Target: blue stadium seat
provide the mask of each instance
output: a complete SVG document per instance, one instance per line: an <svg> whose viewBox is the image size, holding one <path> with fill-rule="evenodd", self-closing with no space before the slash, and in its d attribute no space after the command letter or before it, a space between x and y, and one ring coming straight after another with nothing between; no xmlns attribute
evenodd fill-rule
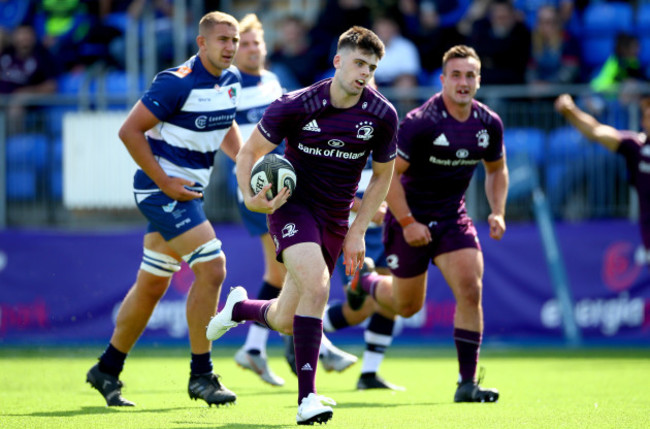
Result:
<svg viewBox="0 0 650 429"><path fill-rule="evenodd" d="M526 158L538 166L543 165L544 157L546 136L543 130L536 128L523 127L519 128L506 128L504 131L504 141L508 159L521 156Z"/></svg>
<svg viewBox="0 0 650 429"><path fill-rule="evenodd" d="M36 198L37 192L37 174L34 168L23 166L16 166L8 165L7 170L7 186L6 191L8 200L32 200Z"/></svg>
<svg viewBox="0 0 650 429"><path fill-rule="evenodd" d="M588 70L586 78L592 78L591 74L599 69L605 62L610 55L614 52L615 46L615 36L605 36L601 37L586 37L582 39L582 63Z"/></svg>
<svg viewBox="0 0 650 429"><path fill-rule="evenodd" d="M595 36L600 37L607 36L614 36L620 32L632 32L634 28L632 7L629 3L619 2L599 2L595 3L591 3L585 7L583 14L583 19L582 32L585 37L591 37Z"/></svg>
<svg viewBox="0 0 650 429"><path fill-rule="evenodd" d="M63 145L62 138L60 137L53 140L52 153L48 174L48 190L51 196L56 199L61 199L63 194L63 178L62 180L63 172Z"/></svg>
<svg viewBox="0 0 650 429"><path fill-rule="evenodd" d="M43 134L33 133L27 133L23 134L17 134L7 137L6 146L6 157L7 165L18 167L23 166L27 168L41 169L45 166L48 156L49 144L47 136Z"/></svg>
<svg viewBox="0 0 650 429"><path fill-rule="evenodd" d="M650 37L650 3L644 3L639 5L637 10L636 25L636 29L635 33L641 38L646 37Z"/></svg>

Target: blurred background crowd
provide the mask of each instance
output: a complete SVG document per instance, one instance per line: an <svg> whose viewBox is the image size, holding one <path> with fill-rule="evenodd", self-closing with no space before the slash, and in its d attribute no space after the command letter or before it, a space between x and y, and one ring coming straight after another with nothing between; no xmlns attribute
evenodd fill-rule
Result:
<svg viewBox="0 0 650 429"><path fill-rule="evenodd" d="M224 10L239 19L254 11L264 23L268 50L268 68L276 73L287 90L296 89L333 74L331 65L338 35L353 24L372 28L386 44L386 55L376 73L378 88L393 102L402 116L438 89L442 54L451 46L462 43L474 46L482 60L482 86L478 98L488 102L505 120L509 153L524 152L535 166L558 216L581 219L596 216L626 216L632 212L623 163L613 157L601 159L597 148L584 153L580 137L565 128L553 112L552 99L562 91L578 96L581 104L604 121L621 128L638 129L637 99L647 91L650 78L650 1L522 0L214 0L0 0L0 136L6 159L6 174L0 175L0 189L0 225L35 223L56 224L61 222L60 209L63 197L63 117L70 111L127 111L159 70L179 64L196 51L195 38L198 19L209 10ZM231 220L234 210L228 209L231 195L216 203L213 220ZM584 183L591 168L598 177L601 167L612 171L605 176L606 183L592 190ZM529 214L524 197L521 212L510 212L525 219ZM551 157L561 156L564 164L573 166L570 173ZM567 184L574 175L581 177L575 184ZM576 211L575 198L584 203ZM559 149L554 151L554 135Z"/></svg>

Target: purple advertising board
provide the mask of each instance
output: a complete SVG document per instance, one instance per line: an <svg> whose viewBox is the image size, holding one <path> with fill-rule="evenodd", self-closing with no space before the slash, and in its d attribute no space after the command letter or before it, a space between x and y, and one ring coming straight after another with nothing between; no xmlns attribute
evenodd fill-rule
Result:
<svg viewBox="0 0 650 429"><path fill-rule="evenodd" d="M102 232L11 230L0 231L0 344L60 344L109 341L119 303L133 283L142 255L142 228L131 228L126 230ZM635 252L640 242L637 226L629 221L605 221L577 224L557 224L556 231L573 300L574 317L584 341L627 342L650 346L650 273L647 267L635 263ZM485 260L483 301L486 341L563 341L562 317L545 260L539 231L534 224L510 224L502 241L489 239L485 224L478 227ZM401 339L423 341L449 340L453 325L454 307L453 296L437 269L432 266L429 271L426 305L419 313L408 319L399 319L397 329ZM238 224L219 224L214 226L227 255L227 277L221 295L222 304L230 286L243 285L252 297L256 296L263 272L261 247L257 238L250 235ZM187 327L185 315L185 297L193 279L192 271L184 265L155 311L140 342L187 342ZM336 273L332 279L331 300L344 300L340 277ZM240 343L244 338L247 329L234 329L220 341ZM359 328L344 330L336 335L360 338Z"/></svg>

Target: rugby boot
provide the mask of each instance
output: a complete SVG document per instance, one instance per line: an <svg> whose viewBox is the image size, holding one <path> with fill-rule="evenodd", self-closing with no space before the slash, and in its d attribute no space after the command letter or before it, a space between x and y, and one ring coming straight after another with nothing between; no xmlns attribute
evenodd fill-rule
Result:
<svg viewBox="0 0 650 429"><path fill-rule="evenodd" d="M338 348L331 344L330 343L327 347L325 352L319 354L320 363L325 371L329 372L333 371L342 372L358 361L357 357Z"/></svg>
<svg viewBox="0 0 650 429"><path fill-rule="evenodd" d="M219 380L220 376L212 373L204 373L206 374L195 375L191 375L189 381L188 392L191 399L202 399L210 406L214 404L218 406L221 405L233 403L236 401L236 395L221 384Z"/></svg>
<svg viewBox="0 0 650 429"><path fill-rule="evenodd" d="M331 419L333 415L333 410L329 405L336 405L336 403L333 399L322 396L315 393L310 393L308 396L303 398L298 409L296 420L298 425L312 425L316 422L320 424L325 423Z"/></svg>
<svg viewBox="0 0 650 429"><path fill-rule="evenodd" d="M106 401L107 406L135 406L135 404L121 396L121 388L123 387L123 383L115 376L100 371L97 363L87 373L87 382L94 388L100 392Z"/></svg>
<svg viewBox="0 0 650 429"><path fill-rule="evenodd" d="M352 279L345 287L347 301L352 310L358 310L362 307L368 293L361 288L360 280L364 277L375 271L374 261L370 258L366 257L361 268L357 269Z"/></svg>
<svg viewBox="0 0 650 429"><path fill-rule="evenodd" d="M357 386L357 390L380 389L387 389L397 391L403 391L407 390L404 387L395 385L385 380L374 372L369 373L362 373L358 381Z"/></svg>
<svg viewBox="0 0 650 429"><path fill-rule="evenodd" d="M243 349L245 348L240 348L237 352L234 357L236 363L243 368L254 372L265 382L274 386L282 386L285 384L285 380L275 374L269 369L266 357L261 356L258 350L255 354Z"/></svg>
<svg viewBox="0 0 650 429"><path fill-rule="evenodd" d="M282 339L284 343L284 354L287 362L292 372L297 376L295 353L294 345L292 336L282 335Z"/></svg>
<svg viewBox="0 0 650 429"><path fill-rule="evenodd" d="M497 389L489 388L484 388L480 386L484 376L485 370L481 368L478 379L478 381L470 381L459 383L454 396L454 402L497 402L499 397L499 393Z"/></svg>
<svg viewBox="0 0 650 429"><path fill-rule="evenodd" d="M245 321L236 322L232 320L232 314L234 305L249 298L246 291L242 286L238 286L231 289L229 293L225 304L222 310L216 316L212 317L206 329L206 338L211 341L216 340L226 333L230 329L238 325L245 323Z"/></svg>

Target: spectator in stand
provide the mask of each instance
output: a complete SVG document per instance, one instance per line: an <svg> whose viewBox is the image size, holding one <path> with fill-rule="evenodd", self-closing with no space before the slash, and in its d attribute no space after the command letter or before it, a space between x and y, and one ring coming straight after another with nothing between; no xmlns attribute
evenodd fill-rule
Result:
<svg viewBox="0 0 650 429"><path fill-rule="evenodd" d="M374 21L373 30L385 45L385 55L382 61L382 67L375 72L375 82L380 91L385 88L392 88L398 91L407 91L418 87L418 76L421 70L419 54L416 45L401 34L397 21L389 15L380 15ZM400 98L396 103L397 110L404 113L414 107L414 101L408 97Z"/></svg>
<svg viewBox="0 0 650 429"><path fill-rule="evenodd" d="M466 43L465 37L460 34L455 25L443 25L443 18L438 10L437 2L429 0L424 0L419 5L418 20L416 30L410 33L418 48L423 74L421 74L420 83L425 85L440 86L439 78L443 55L447 50L453 46Z"/></svg>
<svg viewBox="0 0 650 429"><path fill-rule="evenodd" d="M155 32L156 52L163 69L164 68L173 66L174 58L174 39L172 18L174 13L174 5L172 0L152 0L149 7L153 7ZM140 20L145 12L148 0L134 0L130 1L120 0L101 0L100 5L100 18L104 21L108 14L114 13L124 14L130 18L136 20ZM124 54L126 50L125 32L125 28L120 28L122 34L114 38L110 43L110 52L112 57L120 67L124 67L125 59ZM188 45L194 50L192 32L192 27L188 24L188 34L186 38ZM105 27L110 27L115 23L105 23ZM122 26L126 27L126 22L123 22Z"/></svg>
<svg viewBox="0 0 650 429"><path fill-rule="evenodd" d="M639 58L640 52L640 45L639 40L636 36L629 34L621 33L616 36L615 50L613 54L608 58L600 70L590 83L591 87L594 91L603 95L607 98L614 98L617 94L622 104L627 104L632 101L637 102L639 93L637 83L648 80Z"/></svg>
<svg viewBox="0 0 650 429"><path fill-rule="evenodd" d="M569 84L578 82L580 70L579 60L580 56L580 47L576 40L564 29L557 9L552 6L542 6L537 12L537 21L532 33L532 48L530 61L527 68L526 81L530 84L538 86L553 84Z"/></svg>
<svg viewBox="0 0 650 429"><path fill-rule="evenodd" d="M20 25L25 24L32 23L34 16L34 5L32 0L0 0L0 27L4 28L7 30L12 31Z"/></svg>
<svg viewBox="0 0 650 429"><path fill-rule="evenodd" d="M489 6L487 18L476 22L473 27L469 42L475 49L482 60L481 77L481 84L486 85L524 84L527 66L530 57L531 47L531 36L530 31L524 23L518 20L517 12L509 0L492 0Z"/></svg>
<svg viewBox="0 0 650 429"><path fill-rule="evenodd" d="M325 5L317 20L309 32L309 36L311 43L310 49L315 57L315 67L327 77L333 77L332 62L335 55L339 36L345 31L355 25L371 29L373 9L383 9L382 0L375 1L372 10L365 0L327 0ZM316 79L321 77L317 74Z"/></svg>
<svg viewBox="0 0 650 429"><path fill-rule="evenodd" d="M7 121L10 133L21 132L25 128L24 118L28 108L29 98L35 95L52 94L57 90L57 79L59 72L56 59L40 44L39 44L33 27L26 25L20 25L10 35L11 43L0 54L0 94L11 94L11 98L7 113L8 115Z"/></svg>
<svg viewBox="0 0 650 429"><path fill-rule="evenodd" d="M87 10L87 6L83 0L40 0L37 5L35 23L36 30L40 37L43 44L54 56L64 69L69 70L79 66L81 62L79 51L79 46L86 37L91 27L91 21Z"/></svg>
<svg viewBox="0 0 650 429"><path fill-rule="evenodd" d="M287 16L280 23L280 36L269 59L271 71L276 74L286 90L290 91L313 83L315 77L318 73L317 65L318 59L311 47L306 23L299 16Z"/></svg>

